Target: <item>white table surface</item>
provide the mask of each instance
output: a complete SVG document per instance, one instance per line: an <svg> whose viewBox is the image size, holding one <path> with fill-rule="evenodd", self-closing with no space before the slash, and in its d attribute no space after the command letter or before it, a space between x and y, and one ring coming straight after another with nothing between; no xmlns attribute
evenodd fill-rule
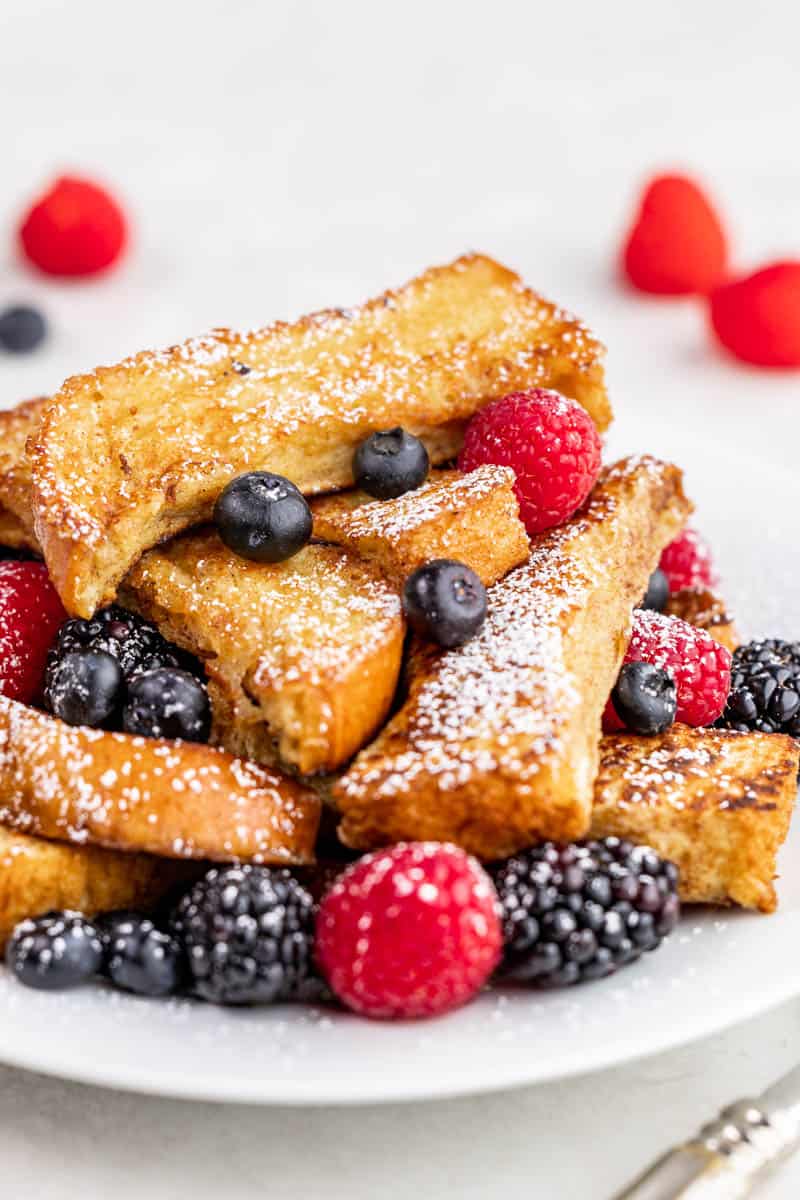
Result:
<svg viewBox="0 0 800 1200"><path fill-rule="evenodd" d="M798 10L794 0L598 4L478 3L213 3L64 4L62 0L4 0L0 17L0 303L30 299L46 308L54 330L47 349L25 360L0 359L0 403L53 389L68 373L219 324L253 325L330 303L348 304L467 248L481 248L519 269L529 281L582 314L607 339L619 445L668 451L671 429L691 422L698 434L794 470L800 424L800 377L744 371L717 355L704 335L702 306L637 300L615 285L612 255L639 181L651 169L688 165L709 179L727 207L741 265L800 251ZM41 1198L272 1198L539 1197L545 1200L603 1200L650 1157L736 1096L759 1088L800 1059L800 1007L794 1005L715 1039L590 1079L480 1099L366 1111L227 1109L112 1094L0 1069L0 1194ZM100 283L58 285L33 277L15 261L9 237L22 204L51 174L67 167L94 173L114 183L135 216L136 248L123 269ZM763 1196L788 1200L800 1189L800 1161L785 1169Z"/></svg>

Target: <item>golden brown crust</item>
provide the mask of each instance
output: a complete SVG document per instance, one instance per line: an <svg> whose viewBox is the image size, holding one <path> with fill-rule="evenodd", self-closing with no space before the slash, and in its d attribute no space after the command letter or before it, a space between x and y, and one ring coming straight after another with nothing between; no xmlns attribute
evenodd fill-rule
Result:
<svg viewBox="0 0 800 1200"><path fill-rule="evenodd" d="M631 614L663 549L684 523L690 506L683 495L680 471L652 458L627 460L605 471L585 508L563 527L534 539L530 559L489 590L489 616L482 632L462 648L444 653L421 646L412 658L408 700L372 745L362 752L332 790L342 817L340 833L345 844L361 849L405 839L452 840L484 859L500 858L543 838L570 840L588 830L597 759L601 714L617 674L629 633Z"/></svg>
<svg viewBox="0 0 800 1200"><path fill-rule="evenodd" d="M31 488L31 472L26 450L27 439L39 428L42 414L49 401L47 396L23 402L11 410L0 411L0 545L40 551L34 528Z"/></svg>
<svg viewBox="0 0 800 1200"><path fill-rule="evenodd" d="M665 610L667 614L679 617L695 627L706 630L713 638L732 652L739 644L739 636L733 619L728 612L725 604L721 597L707 589L684 589L670 594Z"/></svg>
<svg viewBox="0 0 800 1200"><path fill-rule="evenodd" d="M86 616L115 596L118 583L147 548L209 518L216 498L228 481L243 471L266 467L290 478L309 495L350 485L353 448L373 431L399 424L425 439L433 462L447 461L459 448L465 421L487 400L517 388L548 385L580 401L603 431L611 417L603 376L603 349L582 324L526 288L514 274L486 257L471 255L426 274L356 310L333 310L243 336L222 330L161 353L143 353L120 364L68 380L50 405L30 446L36 528L52 578L68 610Z"/></svg>
<svg viewBox="0 0 800 1200"><path fill-rule="evenodd" d="M526 559L530 547L514 493L514 473L507 467L483 466L467 474L457 471L436 471L423 486L394 500L380 501L358 491L323 497L312 503L315 538L350 548L375 562L399 586L417 568L436 558L451 558L470 566L488 587Z"/></svg>
<svg viewBox="0 0 800 1200"><path fill-rule="evenodd" d="M197 869L186 863L88 846L79 846L42 839L0 828L0 954L17 923L25 918L38 916L50 910L75 910L90 916L123 908L146 911L155 906L174 885L191 881Z"/></svg>
<svg viewBox="0 0 800 1200"><path fill-rule="evenodd" d="M120 599L156 624L165 637L200 656L206 668L214 712L213 739L230 751L272 763L277 757L303 774L331 769L350 758L377 729L389 710L399 677L405 629L398 594L376 566L336 546L309 545L283 564L259 564L239 557L225 547L215 532L207 529L178 538L145 554L126 580Z"/></svg>
<svg viewBox="0 0 800 1200"><path fill-rule="evenodd" d="M697 729L677 724L664 734L650 738L621 734L603 737L592 819L592 837L618 836L651 845L658 853L675 862L680 870L680 894L684 901L717 904L733 903L771 913L777 904L774 886L777 853L787 834L796 797L799 751L796 741L783 735Z"/></svg>
<svg viewBox="0 0 800 1200"><path fill-rule="evenodd" d="M319 818L319 802L312 792L295 781L207 746L144 738L67 725L47 715L0 696L0 823L23 832L52 839L176 858L297 864L311 862Z"/></svg>

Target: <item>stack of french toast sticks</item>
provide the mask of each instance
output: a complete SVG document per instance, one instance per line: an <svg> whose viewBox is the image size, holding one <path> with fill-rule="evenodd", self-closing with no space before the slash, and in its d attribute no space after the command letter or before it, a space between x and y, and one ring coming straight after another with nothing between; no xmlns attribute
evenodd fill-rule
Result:
<svg viewBox="0 0 800 1200"><path fill-rule="evenodd" d="M602 733L602 715L623 663L633 616L665 547L680 534L691 512L677 467L645 455L604 467L586 503L564 523L529 537L520 517L513 469L491 463L466 473L454 468L468 422L479 409L509 393L547 387L580 403L602 434L612 421L600 344L581 323L524 286L516 275L486 257L471 254L354 309L335 309L240 336L224 330L69 379L58 393L0 414L0 545L42 558L68 616L89 621L113 602L153 623L166 640L201 663L212 707L208 745L69 724L39 707L0 696L0 940L23 918L58 908L90 913L152 905L199 861L299 865L313 863L322 808L333 813L342 847L361 851L404 840L452 841L488 863L543 841L613 836L648 844L679 867L682 900L773 910L776 854L787 832L796 786L798 750L789 736L674 724L662 734ZM309 500L314 530L304 547L283 562L259 562L231 551L210 521L219 495L238 477L259 470L284 476ZM487 619L474 638L449 650L410 634L400 596L410 573L441 558L467 565L488 589ZM353 489L353 453L373 434L398 427L424 443L432 469L420 486L387 500ZM666 609L733 649L737 635L720 598L705 588L671 593Z"/></svg>

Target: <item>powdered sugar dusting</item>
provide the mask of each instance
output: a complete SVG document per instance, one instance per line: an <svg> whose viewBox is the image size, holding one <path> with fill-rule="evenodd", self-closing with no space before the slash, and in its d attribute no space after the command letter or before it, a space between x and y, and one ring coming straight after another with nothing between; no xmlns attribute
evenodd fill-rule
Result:
<svg viewBox="0 0 800 1200"><path fill-rule="evenodd" d="M788 777L794 779L797 768L797 752L789 739L767 735L677 725L665 734L650 738L623 734L604 738L601 747L601 763L596 792L596 803L603 813L643 807L670 808L679 811L709 807L721 811L763 806L768 810L775 809L775 790L782 787Z"/></svg>
<svg viewBox="0 0 800 1200"><path fill-rule="evenodd" d="M602 521L608 533L605 549L612 547L622 492L662 480L669 469L654 459L634 457L607 471L583 511L564 526L535 538L529 560L489 590L488 618L480 634L463 646L437 657L423 650L416 684L412 678L410 700L396 719L396 748L392 741L393 723L373 747L363 753L338 787L347 800L377 796L394 797L413 791L419 777L435 777L440 792L459 788L473 778L495 772L509 776L523 795L541 769L543 757L559 747L563 727L574 718L580 706L583 686L572 674L565 650L565 634L615 564L612 556L589 552L585 534Z"/></svg>
<svg viewBox="0 0 800 1200"><path fill-rule="evenodd" d="M311 507L317 520L317 513L324 523L322 533L328 523L341 528L352 538L375 537L390 541L395 541L428 525L449 513L460 511L488 497L498 490L513 487L515 473L508 467L489 465L464 474L456 471L437 472L422 486L391 501L372 500L364 493L356 493L356 497L363 497L363 504L348 498L342 505L337 497L320 501Z"/></svg>
<svg viewBox="0 0 800 1200"><path fill-rule="evenodd" d="M184 524L210 513L214 497L235 474L264 467L286 475L310 495L350 483L352 449L368 432L398 424L429 439L435 460L450 458L460 442L460 427L483 402L514 388L553 384L580 395L603 428L610 417L602 377L602 348L581 323L524 288L513 274L478 256L468 256L358 309L320 313L299 322L241 335L220 330L159 353L146 353L66 382L46 418L32 455L38 519L45 546L48 536L77 543L87 558L85 588L93 589L108 567L100 554L86 556L86 549L105 545L114 527L115 546L121 546L120 515L131 521L134 556L143 537L153 542L154 513L170 513L174 523L186 508Z"/></svg>
<svg viewBox="0 0 800 1200"><path fill-rule="evenodd" d="M68 725L0 696L0 822L26 832L79 844L92 843L179 858L244 858L254 862L306 861L312 853L319 803L307 789L264 768L242 762L209 747L150 739Z"/></svg>

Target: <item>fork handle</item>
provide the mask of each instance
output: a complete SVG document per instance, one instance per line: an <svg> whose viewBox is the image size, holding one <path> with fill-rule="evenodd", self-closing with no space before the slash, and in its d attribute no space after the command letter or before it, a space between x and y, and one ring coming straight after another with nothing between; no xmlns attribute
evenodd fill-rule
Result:
<svg viewBox="0 0 800 1200"><path fill-rule="evenodd" d="M740 1101L724 1109L716 1120L703 1127L695 1138L671 1150L627 1188L617 1194L612 1200L741 1200L752 1195L752 1190L781 1161L800 1146L800 1111L796 1106L770 1108L760 1099Z"/></svg>

